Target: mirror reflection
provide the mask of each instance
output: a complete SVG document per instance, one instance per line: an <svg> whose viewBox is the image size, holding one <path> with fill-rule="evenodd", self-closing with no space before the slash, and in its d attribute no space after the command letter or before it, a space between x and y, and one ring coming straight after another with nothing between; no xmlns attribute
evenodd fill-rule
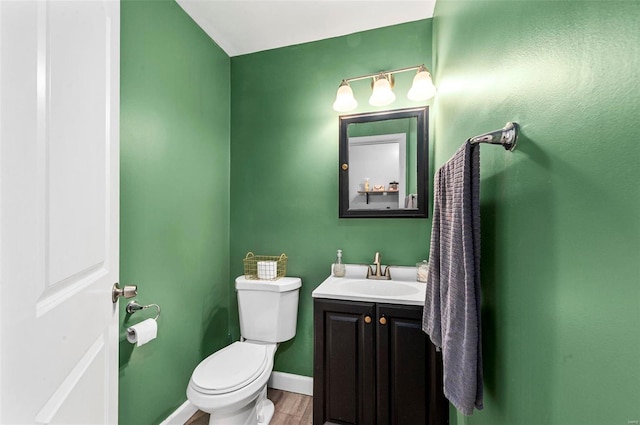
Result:
<svg viewBox="0 0 640 425"><path fill-rule="evenodd" d="M364 114L340 116L340 217L427 217L427 207L427 107Z"/></svg>

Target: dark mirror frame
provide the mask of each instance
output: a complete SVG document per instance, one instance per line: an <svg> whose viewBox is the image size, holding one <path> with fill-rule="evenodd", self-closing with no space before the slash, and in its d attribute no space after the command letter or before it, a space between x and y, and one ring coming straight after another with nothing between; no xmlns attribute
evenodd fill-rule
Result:
<svg viewBox="0 0 640 425"><path fill-rule="evenodd" d="M428 171L429 165L428 150L428 106L424 107L402 109L360 114L344 115L339 116L339 218L428 218ZM410 210L399 209L393 210L377 210L349 209L349 155L348 126L354 123L364 123L396 119L411 118L417 117L417 157L417 182L418 208Z"/></svg>

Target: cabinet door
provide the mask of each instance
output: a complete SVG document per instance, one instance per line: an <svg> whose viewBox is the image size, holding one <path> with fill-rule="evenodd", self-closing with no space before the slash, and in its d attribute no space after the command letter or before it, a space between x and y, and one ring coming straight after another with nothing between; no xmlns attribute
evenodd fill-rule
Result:
<svg viewBox="0 0 640 425"><path fill-rule="evenodd" d="M404 425L416 425L420 424L439 425L448 423L448 405L442 394L442 360L427 336L421 329L422 307L379 304L377 308L377 405L378 411L377 424Z"/></svg>
<svg viewBox="0 0 640 425"><path fill-rule="evenodd" d="M358 303L315 299L314 307L314 424L318 425L330 423L343 424L371 425L375 423L375 356L374 349L375 303ZM365 320L366 317L372 318L368 324Z"/></svg>

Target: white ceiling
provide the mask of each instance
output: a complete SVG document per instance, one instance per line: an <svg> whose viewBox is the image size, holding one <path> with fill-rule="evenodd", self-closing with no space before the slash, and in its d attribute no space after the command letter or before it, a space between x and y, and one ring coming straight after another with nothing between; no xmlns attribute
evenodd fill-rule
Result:
<svg viewBox="0 0 640 425"><path fill-rule="evenodd" d="M324 39L353 33L432 17L436 0L388 1L353 0L349 1L327 0L294 0L282 1L260 0L176 0L179 4L210 37L231 57L276 48Z"/></svg>

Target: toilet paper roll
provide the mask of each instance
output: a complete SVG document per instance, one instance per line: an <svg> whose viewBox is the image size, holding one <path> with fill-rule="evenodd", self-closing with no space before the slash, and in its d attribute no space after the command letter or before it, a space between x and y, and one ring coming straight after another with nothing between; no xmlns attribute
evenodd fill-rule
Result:
<svg viewBox="0 0 640 425"><path fill-rule="evenodd" d="M156 338L157 334L157 323L154 319L150 318L132 326L127 329L127 339L130 343L134 344L138 347L143 345L152 340Z"/></svg>
<svg viewBox="0 0 640 425"><path fill-rule="evenodd" d="M257 273L259 279L268 280L275 279L277 275L277 261L257 261Z"/></svg>

